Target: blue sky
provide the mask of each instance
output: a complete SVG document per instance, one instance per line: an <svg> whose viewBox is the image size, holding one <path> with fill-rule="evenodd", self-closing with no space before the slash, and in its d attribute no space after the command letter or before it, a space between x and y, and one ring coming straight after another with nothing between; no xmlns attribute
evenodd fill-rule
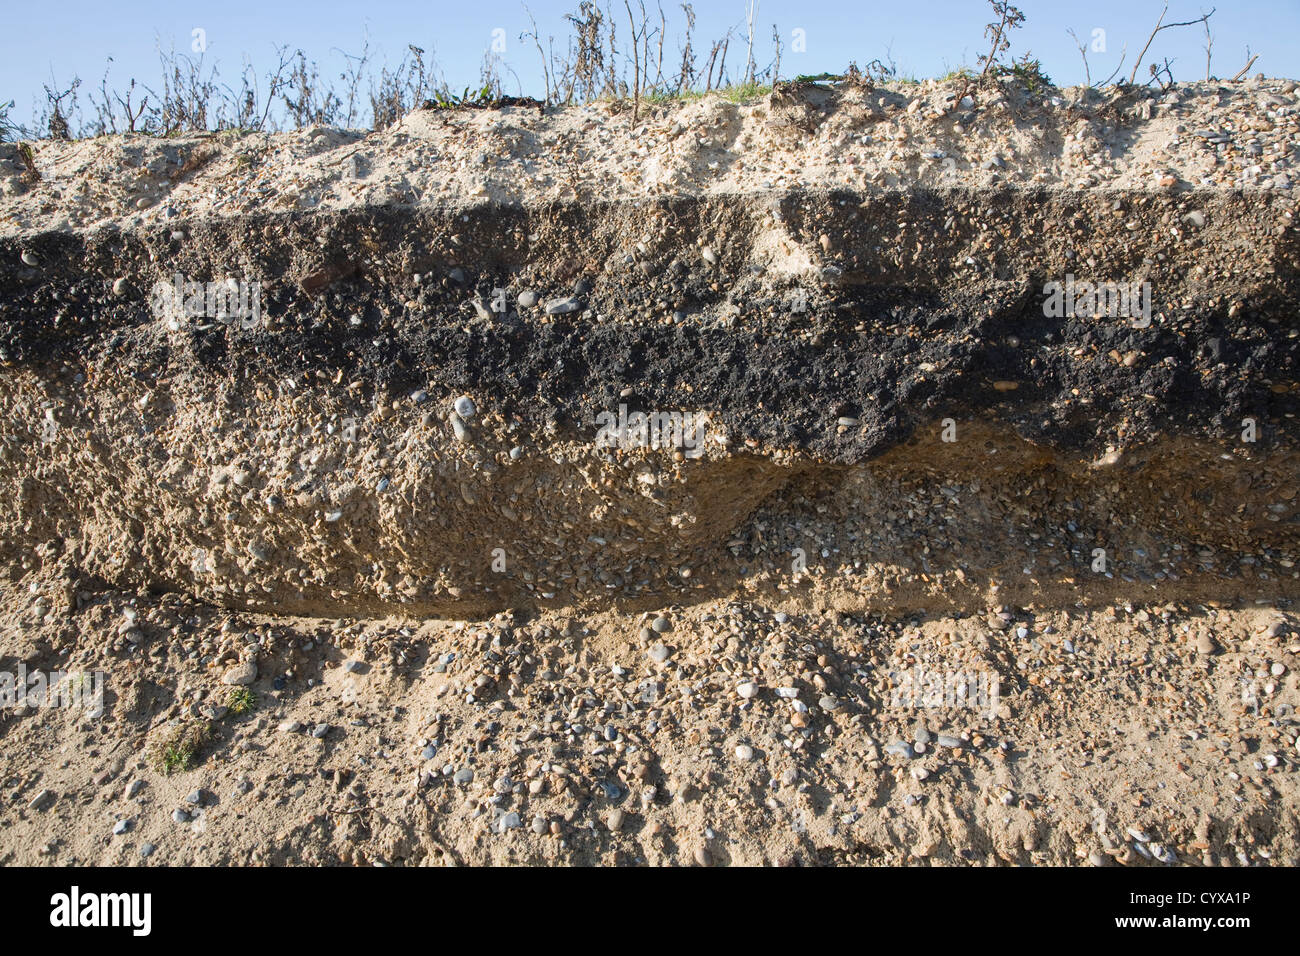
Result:
<svg viewBox="0 0 1300 956"><path fill-rule="evenodd" d="M282 3L227 0L221 3L119 2L100 0L51 0L8 5L0 48L0 101L15 99L14 119L30 122L35 100L52 75L65 86L74 74L82 77L82 95L98 85L108 65L110 86L124 87L130 79L158 86L158 46L190 52L194 29L204 30L207 62L216 61L223 81L235 86L245 56L263 73L272 66L276 43L300 49L319 64L323 76L336 77L346 63L340 52L359 53L367 35L377 64L397 65L410 42L427 50L455 89L473 85L495 29L505 32L504 62L517 74L526 94L542 95L539 57L531 42L519 39L530 23L520 0L470 0L466 2L387 0ZM771 27L776 23L784 41L782 75L841 70L851 59L861 63L891 55L901 71L923 77L974 62L985 47L982 34L991 14L984 0L759 0L756 59L762 67L771 59ZM1067 27L1091 46L1095 30L1104 30L1105 52L1089 52L1094 80L1110 74L1127 44L1126 74L1161 10L1162 0L1098 0L1088 3L1053 0L1019 0L1028 22L1013 38L1012 55L1030 50L1059 85L1083 81L1083 65ZM1300 77L1300 0L1220 0L1213 20L1215 75L1231 76L1245 64L1247 48L1261 56L1250 73ZM1172 58L1177 80L1205 76L1204 32L1199 26L1161 32L1147 57ZM743 37L746 0L696 0L696 48L704 59L709 41L734 26ZM543 34L567 35L563 14L576 8L578 0L532 0L528 4ZM662 7L669 18L665 62L677 62L683 15L677 2ZM1189 20L1216 5L1198 0L1171 0L1168 21ZM732 42L730 64L743 62L743 42ZM807 49L795 51L796 30L801 30ZM516 93L514 77L506 72L506 93ZM622 15L622 0L609 0Z"/></svg>

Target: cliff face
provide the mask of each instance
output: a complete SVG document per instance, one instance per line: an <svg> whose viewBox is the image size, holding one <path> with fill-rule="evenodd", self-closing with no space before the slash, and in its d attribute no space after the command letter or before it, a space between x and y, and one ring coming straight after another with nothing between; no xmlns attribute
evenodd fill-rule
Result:
<svg viewBox="0 0 1300 956"><path fill-rule="evenodd" d="M1018 687L1015 649L996 637L1029 606L1078 643L1083 625L1064 609L1137 603L1289 607L1300 589L1295 571L1300 251L1291 181L1297 120L1294 82L1193 86L1160 98L1068 92L1042 103L1011 86L963 111L941 84L874 89L787 88L749 106L708 99L632 118L598 109L415 114L391 132L105 140L40 148L35 183L6 155L0 194L0 570L13 597L7 654L91 654L90 617L125 593L306 634L309 617L412 621L392 667L436 666L426 618L537 620L534 652L579 655L572 615L594 615L592 646L634 645L642 612L689 607L702 628L734 600L768 602L832 621L820 682L884 728L913 718L888 709L889 683L872 682L841 641L884 612L900 625L875 634L904 655L910 614L941 616L987 667ZM310 667L273 640L241 646L229 625L198 656L209 669L260 657L263 676ZM1212 625L1168 611L1151 642L1189 642ZM780 631L763 611L732 632L762 643ZM147 724L155 707L138 685L121 709ZM994 643L956 624L973 614L992 621ZM1279 647L1236 653L1285 655L1286 626L1270 619ZM1010 860L1032 836L993 843ZM885 646L869 673L884 675L896 656ZM1111 712L1080 689L1082 713ZM140 641L114 641L112 651L133 659ZM1213 720L1237 720L1230 692ZM729 686L747 675L722 663Z"/></svg>

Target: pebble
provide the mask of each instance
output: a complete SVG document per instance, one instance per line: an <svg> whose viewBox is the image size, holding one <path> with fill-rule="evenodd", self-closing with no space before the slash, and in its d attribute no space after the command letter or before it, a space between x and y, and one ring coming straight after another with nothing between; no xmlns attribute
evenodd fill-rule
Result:
<svg viewBox="0 0 1300 956"><path fill-rule="evenodd" d="M914 742L918 744L928 744L932 738L930 732L923 722L919 722L914 732Z"/></svg>
<svg viewBox="0 0 1300 956"><path fill-rule="evenodd" d="M172 820L177 823L183 823L188 822L190 818L188 813L184 809L176 808L172 814Z"/></svg>
<svg viewBox="0 0 1300 956"><path fill-rule="evenodd" d="M364 666L362 662L354 659L349 659L344 662L343 667L343 671L350 673L358 673Z"/></svg>
<svg viewBox="0 0 1300 956"><path fill-rule="evenodd" d="M40 265L40 259L33 253L24 249L20 255L20 259L26 266L33 267Z"/></svg>
<svg viewBox="0 0 1300 956"><path fill-rule="evenodd" d="M752 699L758 695L759 691L759 686L753 682L745 682L737 685L736 692L742 699Z"/></svg>
<svg viewBox="0 0 1300 956"><path fill-rule="evenodd" d="M667 661L671 655L671 651L664 644L655 644L648 652L648 656L657 663L661 664Z"/></svg>
<svg viewBox="0 0 1300 956"><path fill-rule="evenodd" d="M469 396L461 396L455 400L454 407L455 412L463 419L467 420L475 416L477 410L475 404Z"/></svg>
<svg viewBox="0 0 1300 956"><path fill-rule="evenodd" d="M473 781L474 777L474 773L472 769L466 768L457 771L453 776L453 781L457 784L467 784Z"/></svg>
<svg viewBox="0 0 1300 956"><path fill-rule="evenodd" d="M112 291L114 295L120 297L125 295L129 288L128 280L124 277L119 277L113 282Z"/></svg>
<svg viewBox="0 0 1300 956"><path fill-rule="evenodd" d="M34 810L43 810L49 802L52 802L54 795L53 791L46 789L42 789L36 794L28 804L28 808Z"/></svg>
<svg viewBox="0 0 1300 956"><path fill-rule="evenodd" d="M186 800L188 803L197 805L203 803L203 792L201 788L192 791L187 795Z"/></svg>
<svg viewBox="0 0 1300 956"><path fill-rule="evenodd" d="M129 820L123 819L117 821L113 827L112 831L114 835L120 835L126 833L130 828L130 824Z"/></svg>
<svg viewBox="0 0 1300 956"><path fill-rule="evenodd" d="M1196 650L1203 655L1208 655L1214 652L1215 648L1215 644L1211 638L1206 634L1203 633L1197 637Z"/></svg>
<svg viewBox="0 0 1300 956"><path fill-rule="evenodd" d="M842 706L840 701L831 696L827 695L820 698L819 702L819 706L823 711L830 712L836 711Z"/></svg>
<svg viewBox="0 0 1300 956"><path fill-rule="evenodd" d="M258 672L256 662L251 659L231 667L223 674L222 683L227 685L244 686L250 685L256 681Z"/></svg>
<svg viewBox="0 0 1300 956"><path fill-rule="evenodd" d="M666 633L672 630L672 625L670 619L664 616L658 616L651 622L651 629L657 633Z"/></svg>
<svg viewBox="0 0 1300 956"><path fill-rule="evenodd" d="M436 745L430 744L424 747L422 751L422 758L427 761L434 759L437 753Z"/></svg>
<svg viewBox="0 0 1300 956"><path fill-rule="evenodd" d="M467 442L469 435L469 431L464 421L458 413L453 412L450 417L450 421L455 439L459 442Z"/></svg>
<svg viewBox="0 0 1300 956"><path fill-rule="evenodd" d="M742 744L736 747L735 752L737 759L746 762L752 760L754 756L754 750L750 745Z"/></svg>
<svg viewBox="0 0 1300 956"><path fill-rule="evenodd" d="M330 724L326 723L318 723L313 729L311 734L313 738L320 739L325 737L331 729Z"/></svg>
<svg viewBox="0 0 1300 956"><path fill-rule="evenodd" d="M913 756L913 750L912 746L902 741L895 740L887 744L884 749L885 753L897 755L910 760Z"/></svg>
<svg viewBox="0 0 1300 956"><path fill-rule="evenodd" d="M572 313L580 310L582 307L580 300L574 297L565 297L567 298L556 299L548 301L544 309L548 315L558 315Z"/></svg>
<svg viewBox="0 0 1300 956"><path fill-rule="evenodd" d="M149 842L143 842L139 848L139 853L142 858L149 858L156 850L155 845Z"/></svg>
<svg viewBox="0 0 1300 956"><path fill-rule="evenodd" d="M610 832L618 832L622 829L625 819L625 813L622 809L616 808L611 810L607 818L607 827Z"/></svg>
<svg viewBox="0 0 1300 956"><path fill-rule="evenodd" d="M498 832L504 833L508 830L519 828L523 825L519 814L513 810L501 816L498 826Z"/></svg>
<svg viewBox="0 0 1300 956"><path fill-rule="evenodd" d="M938 735L936 742L939 746L952 749L956 749L961 747L963 742L960 738L948 735Z"/></svg>
<svg viewBox="0 0 1300 956"><path fill-rule="evenodd" d="M281 732L290 733L299 733L303 728L303 724L296 720L285 720L279 724L278 728Z"/></svg>
<svg viewBox="0 0 1300 956"><path fill-rule="evenodd" d="M536 292L529 290L524 290L519 295L517 299L517 303L520 308L531 308L535 306L538 300Z"/></svg>
<svg viewBox="0 0 1300 956"><path fill-rule="evenodd" d="M131 782L127 787L125 793L125 798L130 799L137 795L145 786L145 781L138 779Z"/></svg>
<svg viewBox="0 0 1300 956"><path fill-rule="evenodd" d="M531 828L534 833L538 835L544 835L548 829L548 825L546 819L540 815L535 815L531 824Z"/></svg>

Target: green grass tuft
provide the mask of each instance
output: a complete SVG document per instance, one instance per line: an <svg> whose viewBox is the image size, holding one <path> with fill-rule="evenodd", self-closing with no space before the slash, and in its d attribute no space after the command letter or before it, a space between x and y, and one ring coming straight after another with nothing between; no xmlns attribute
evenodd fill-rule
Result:
<svg viewBox="0 0 1300 956"><path fill-rule="evenodd" d="M191 722L182 723L170 730L153 748L151 762L156 770L165 775L185 772L196 766L201 757L204 746L208 743L212 735L211 725L205 722Z"/></svg>
<svg viewBox="0 0 1300 956"><path fill-rule="evenodd" d="M252 711L257 705L257 694L246 687L236 687L231 690L227 700L228 712L234 716L241 716Z"/></svg>

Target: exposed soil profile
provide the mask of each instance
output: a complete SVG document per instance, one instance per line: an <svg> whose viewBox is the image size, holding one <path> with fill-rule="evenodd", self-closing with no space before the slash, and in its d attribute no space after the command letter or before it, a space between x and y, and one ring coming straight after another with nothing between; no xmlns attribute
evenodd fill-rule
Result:
<svg viewBox="0 0 1300 956"><path fill-rule="evenodd" d="M105 676L103 700L83 707L0 707L1 862L69 864L846 864L1297 864L1297 492L1300 488L1300 236L1290 175L1298 126L1296 83L1183 84L1172 98L1071 92L1041 103L1013 85L970 115L948 109L956 84L788 88L746 105L712 96L631 116L595 107L420 111L389 131L103 139L40 147L40 182L26 182L16 155L0 159L0 672Z"/></svg>

